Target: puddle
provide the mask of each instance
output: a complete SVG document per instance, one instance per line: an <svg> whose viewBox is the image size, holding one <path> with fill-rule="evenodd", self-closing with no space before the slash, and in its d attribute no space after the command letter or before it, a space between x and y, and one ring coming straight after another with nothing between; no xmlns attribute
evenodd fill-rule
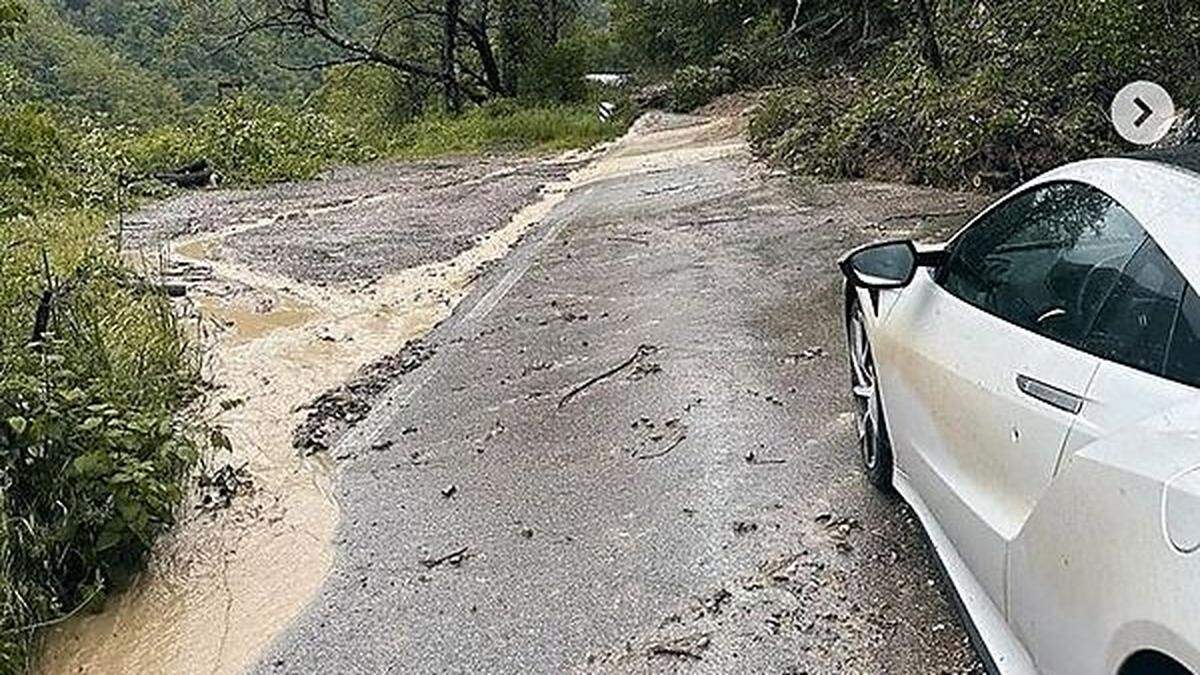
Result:
<svg viewBox="0 0 1200 675"><path fill-rule="evenodd" d="M100 614L76 618L47 632L41 667L46 674L108 673L239 673L252 664L262 649L287 626L319 589L331 566L338 509L331 490L334 473L326 454L302 459L291 446L292 432L305 418L301 407L332 387L351 378L360 367L399 350L407 340L421 336L446 317L466 294L481 265L500 258L574 188L624 172L640 172L686 160L699 161L742 148L739 141L713 148L689 147L705 125L682 130L638 132L653 139L650 152L626 152L628 139L602 160L575 171L566 181L545 186L540 200L516 213L509 222L451 260L420 266L386 276L367 286L317 286L249 270L215 256L224 237L269 219L174 243L172 256L210 265L221 293L199 294L197 302L212 349L207 369L219 386L211 405L217 411L222 401L243 401L217 417L234 444L234 456L219 458L218 463L247 464L255 484L248 495L239 495L228 509L211 513L187 512L173 534L160 541L149 568Z"/></svg>
<svg viewBox="0 0 1200 675"><path fill-rule="evenodd" d="M229 331L229 335L225 338L230 346L261 339L274 331L303 325L317 318L318 312L314 309L291 299L268 296L256 300L253 306L247 307L226 301L221 301L209 296L200 299L197 303L201 316L217 323L221 328Z"/></svg>

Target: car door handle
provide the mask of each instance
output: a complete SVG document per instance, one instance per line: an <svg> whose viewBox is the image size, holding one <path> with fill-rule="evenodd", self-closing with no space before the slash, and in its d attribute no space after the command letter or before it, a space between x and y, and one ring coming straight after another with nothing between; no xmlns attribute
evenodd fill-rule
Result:
<svg viewBox="0 0 1200 675"><path fill-rule="evenodd" d="M1078 414L1082 408L1085 399L1079 396L1022 374L1017 374L1016 383L1019 390L1029 396L1054 407L1072 414Z"/></svg>

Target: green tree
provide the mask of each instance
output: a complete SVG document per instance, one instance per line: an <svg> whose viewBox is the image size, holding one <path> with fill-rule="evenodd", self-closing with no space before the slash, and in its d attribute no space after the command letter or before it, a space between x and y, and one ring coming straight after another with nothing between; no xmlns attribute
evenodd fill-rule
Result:
<svg viewBox="0 0 1200 675"><path fill-rule="evenodd" d="M25 20L25 8L16 0L0 0L0 37L11 38L15 30Z"/></svg>

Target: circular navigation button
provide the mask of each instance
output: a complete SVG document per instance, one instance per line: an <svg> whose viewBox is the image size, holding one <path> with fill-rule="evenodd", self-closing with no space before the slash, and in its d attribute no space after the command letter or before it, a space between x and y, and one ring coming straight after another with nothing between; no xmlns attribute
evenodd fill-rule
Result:
<svg viewBox="0 0 1200 675"><path fill-rule="evenodd" d="M1141 145L1148 145L1156 143L1164 137L1170 129L1176 118L1175 107L1170 95L1164 88L1155 83L1147 81L1137 81L1124 86L1116 95L1111 106L1111 119L1118 133L1127 141Z"/></svg>

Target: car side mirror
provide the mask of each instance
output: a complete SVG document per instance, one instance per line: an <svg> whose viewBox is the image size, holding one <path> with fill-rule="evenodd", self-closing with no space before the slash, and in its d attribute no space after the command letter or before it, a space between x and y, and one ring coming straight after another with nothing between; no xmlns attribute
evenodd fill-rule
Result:
<svg viewBox="0 0 1200 675"><path fill-rule="evenodd" d="M854 286L871 289L891 289L904 287L911 282L919 265L918 252L913 242L909 240L903 240L869 244L852 250L839 261L839 266L847 278Z"/></svg>

